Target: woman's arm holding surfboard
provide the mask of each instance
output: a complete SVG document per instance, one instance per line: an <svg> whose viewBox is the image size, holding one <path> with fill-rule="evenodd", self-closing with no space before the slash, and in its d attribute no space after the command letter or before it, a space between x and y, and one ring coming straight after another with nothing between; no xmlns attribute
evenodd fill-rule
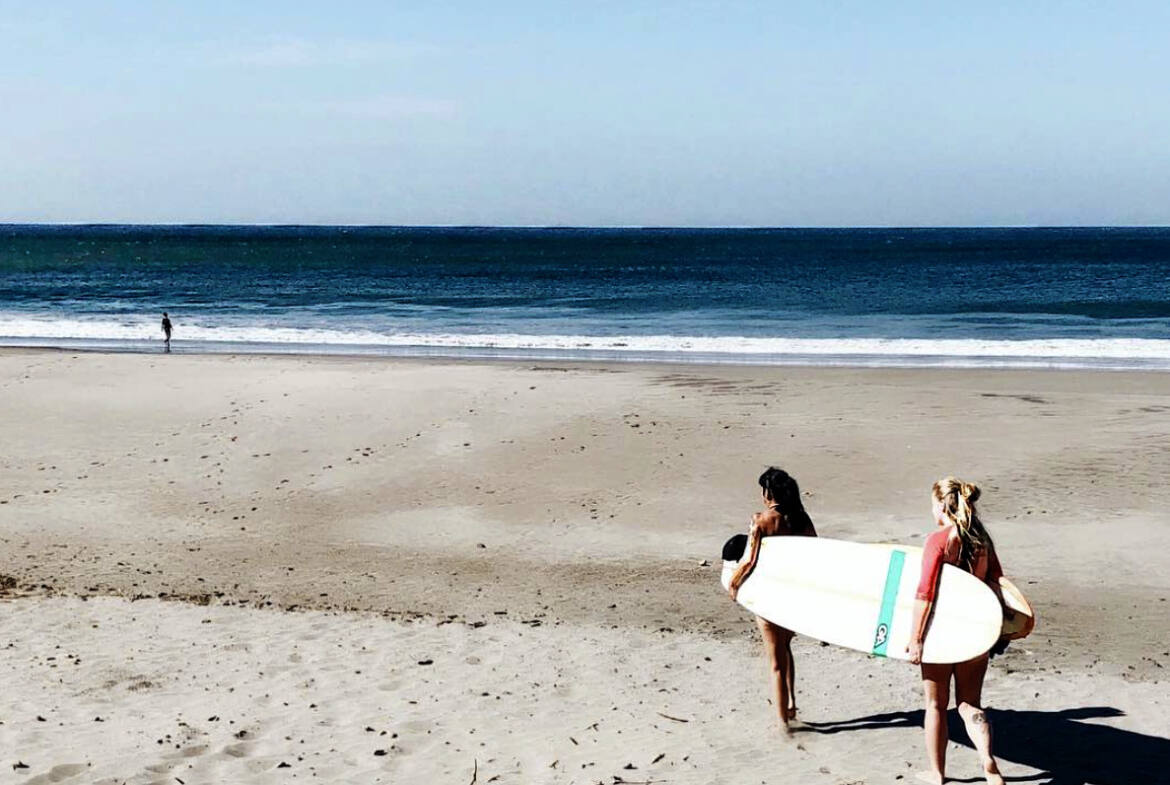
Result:
<svg viewBox="0 0 1170 785"><path fill-rule="evenodd" d="M732 600L736 599L739 588L755 568L758 561L761 540L762 536L760 528L754 521L749 531L748 558L735 572L729 582L729 594Z"/></svg>
<svg viewBox="0 0 1170 785"><path fill-rule="evenodd" d="M911 664L920 664L922 658L923 646L935 597L945 558L947 538L941 531L927 538L924 545L921 577L917 592L910 640L906 648Z"/></svg>
<svg viewBox="0 0 1170 785"><path fill-rule="evenodd" d="M915 603L912 630L909 643L906 648L911 663L916 665L921 663L923 652L923 647L927 625L933 605L931 600L916 599Z"/></svg>

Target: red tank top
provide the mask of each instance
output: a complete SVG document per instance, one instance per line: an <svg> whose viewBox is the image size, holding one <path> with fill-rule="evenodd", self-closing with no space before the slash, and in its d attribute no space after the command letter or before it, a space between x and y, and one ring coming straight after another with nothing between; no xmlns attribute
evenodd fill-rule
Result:
<svg viewBox="0 0 1170 785"><path fill-rule="evenodd" d="M952 525L941 529L928 536L924 544L924 549L921 577L916 595L917 599L933 602L937 589L938 582L944 563L959 566L961 542L955 532L955 527ZM971 573L990 585L994 585L1003 574L994 546L979 554L972 565Z"/></svg>

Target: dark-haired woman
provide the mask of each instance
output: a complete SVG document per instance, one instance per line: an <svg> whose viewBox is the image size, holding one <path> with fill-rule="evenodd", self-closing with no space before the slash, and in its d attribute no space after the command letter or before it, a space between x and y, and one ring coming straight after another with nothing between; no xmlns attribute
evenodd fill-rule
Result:
<svg viewBox="0 0 1170 785"><path fill-rule="evenodd" d="M952 677L954 681L957 710L980 757L986 780L991 785L1000 785L1004 783L991 749L991 728L981 702L981 691L989 660L986 653L969 661L955 664L931 664L921 663L923 645L943 565L950 562L987 583L1003 601L997 581L1003 574L992 540L980 520L975 505L981 491L973 484L948 477L935 483L932 489L932 513L938 528L925 541L921 581L918 588L912 636L907 651L911 662L921 665L925 699L924 725L930 770L919 775L920 780L941 785L945 782L945 758L948 741L946 716Z"/></svg>
<svg viewBox="0 0 1170 785"><path fill-rule="evenodd" d="M766 536L816 536L816 531L802 504L798 484L789 474L775 467L769 467L758 479L766 509L753 515L748 537L748 558L732 577L729 583L729 593L734 601L740 587L755 567L758 560L761 539ZM795 669L791 648L793 632L757 616L757 623L761 631L771 667L770 674L781 727L785 733L789 733L789 723L796 715Z"/></svg>

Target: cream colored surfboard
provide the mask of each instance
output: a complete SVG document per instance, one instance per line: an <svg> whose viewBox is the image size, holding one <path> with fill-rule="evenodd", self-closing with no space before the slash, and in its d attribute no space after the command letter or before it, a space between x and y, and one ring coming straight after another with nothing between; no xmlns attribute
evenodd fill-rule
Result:
<svg viewBox="0 0 1170 785"><path fill-rule="evenodd" d="M1024 638L1031 634L1036 622L1035 612L1029 602L1015 584L1005 577L1001 577L999 583L1005 606L1003 625L1001 631L1001 636L1014 640Z"/></svg>
<svg viewBox="0 0 1170 785"><path fill-rule="evenodd" d="M749 611L797 633L878 656L904 660L912 626L916 591L921 571L921 548L856 543L825 538L767 537L762 540L758 564L740 589L737 600ZM931 663L960 663L988 651L1000 637L1004 617L997 597L982 581L951 565L944 565L931 621L924 645L923 661ZM724 561L721 579L725 590L739 562Z"/></svg>

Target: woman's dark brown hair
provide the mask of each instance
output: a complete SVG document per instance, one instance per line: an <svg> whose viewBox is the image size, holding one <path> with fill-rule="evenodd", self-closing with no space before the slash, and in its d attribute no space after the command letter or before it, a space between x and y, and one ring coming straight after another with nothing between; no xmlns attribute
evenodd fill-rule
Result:
<svg viewBox="0 0 1170 785"><path fill-rule="evenodd" d="M816 536L815 529L811 520L803 506L799 488L795 479L784 471L776 467L769 467L760 475L759 484L771 500L773 507L784 519L793 535L802 536Z"/></svg>

